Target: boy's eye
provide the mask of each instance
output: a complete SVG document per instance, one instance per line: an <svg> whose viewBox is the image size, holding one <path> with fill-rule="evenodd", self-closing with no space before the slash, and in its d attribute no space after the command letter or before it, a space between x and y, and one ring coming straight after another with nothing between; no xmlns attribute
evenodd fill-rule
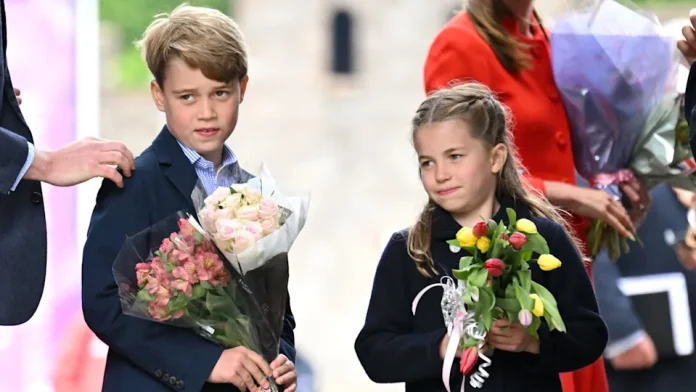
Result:
<svg viewBox="0 0 696 392"><path fill-rule="evenodd" d="M216 94L217 97L224 97L230 94L228 93L230 92L222 90L224 91L217 91Z"/></svg>
<svg viewBox="0 0 696 392"><path fill-rule="evenodd" d="M181 95L179 98L185 101L189 101L194 97L190 94L184 94L186 95Z"/></svg>
<svg viewBox="0 0 696 392"><path fill-rule="evenodd" d="M462 154L451 154L450 157L450 159L455 160L461 159L463 157Z"/></svg>

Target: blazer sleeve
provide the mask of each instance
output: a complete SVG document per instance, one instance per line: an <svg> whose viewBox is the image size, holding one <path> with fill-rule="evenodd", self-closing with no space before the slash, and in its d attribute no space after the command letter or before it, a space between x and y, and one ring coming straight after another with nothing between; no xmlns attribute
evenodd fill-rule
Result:
<svg viewBox="0 0 696 392"><path fill-rule="evenodd" d="M196 392L201 390L223 351L223 348L196 335L189 330L125 315L122 310L117 287L112 272L112 264L127 236L131 236L149 227L149 205L146 197L148 184L143 171L126 180L123 190L110 181L104 181L97 197L96 205L91 220L83 255L82 295L84 318L90 328L109 348L130 361L144 371L175 390L177 389L161 377L166 373L184 382L183 391Z"/></svg>
<svg viewBox="0 0 696 392"><path fill-rule="evenodd" d="M296 352L294 335L294 331L296 324L294 316L291 308L289 294L288 296L286 310L280 344L280 353L284 354L289 359L294 363L296 359Z"/></svg>
<svg viewBox="0 0 696 392"><path fill-rule="evenodd" d="M608 328L609 336L609 344L605 353L612 358L611 352L621 354L621 347L625 347L627 342L631 341L633 336L638 336L643 330L642 324L635 312L631 301L618 287L617 282L621 275L617 264L608 259L607 254L603 251L593 263L595 289L597 296L600 312ZM633 346L629 344L627 348Z"/></svg>
<svg viewBox="0 0 696 392"><path fill-rule="evenodd" d="M0 194L8 194L16 182L28 158L29 150L27 140L21 136L3 128L0 128Z"/></svg>
<svg viewBox="0 0 696 392"><path fill-rule="evenodd" d="M439 377L443 362L439 355L439 345L446 333L445 327L426 333L417 333L412 330L411 298L407 293L406 287L407 277L405 267L411 262L406 250L405 240L401 234L395 234L386 247L377 267L365 323L355 342L355 348L358 358L369 378L375 382L382 383L409 382Z"/></svg>
<svg viewBox="0 0 696 392"><path fill-rule="evenodd" d="M489 63L491 59L498 61L490 48L470 31L455 27L451 27L442 30L435 38L429 49L424 67L424 84L426 95L439 89L446 88L459 83L470 81L476 81L491 87L494 77ZM523 173L527 187L546 196L546 190L544 180L538 177L532 176L528 173Z"/></svg>
<svg viewBox="0 0 696 392"><path fill-rule="evenodd" d="M542 273L546 275L543 284L554 296L557 302L558 309L566 327L566 332L550 331L547 323L543 320L538 331L540 340L540 355L524 353L519 356L521 362L534 371L559 373L577 370L593 363L602 356L608 340L608 332L605 324L600 316L593 288L581 257L564 229L557 224L550 221L551 229L542 233L548 241L551 253L561 260L562 266L554 270Z"/></svg>

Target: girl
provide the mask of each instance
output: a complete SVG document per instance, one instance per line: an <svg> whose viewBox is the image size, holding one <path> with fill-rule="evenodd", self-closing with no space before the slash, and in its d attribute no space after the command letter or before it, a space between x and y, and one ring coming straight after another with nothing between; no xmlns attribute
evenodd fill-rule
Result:
<svg viewBox="0 0 696 392"><path fill-rule="evenodd" d="M431 45L424 67L424 84L427 93L449 85L453 82L473 79L490 87L510 109L515 120L514 135L516 148L528 172L527 177L530 185L556 205L573 213L571 221L574 232L584 246L590 220L599 219L613 227L626 238L636 232L634 226L644 218L650 199L646 189L636 181L622 185L621 189L631 202L632 207L629 211L603 191L577 186L570 129L566 112L553 78L549 38L534 8L534 0L465 0L463 11L454 16L437 35ZM600 358L596 364L576 372L561 375L565 392L608 392L603 362Z"/></svg>
<svg viewBox="0 0 696 392"><path fill-rule="evenodd" d="M540 341L528 336L520 326L501 320L495 322L487 338L487 344L495 349L489 376L481 391L561 391L559 372L571 371L591 364L601 356L608 338L606 328L598 313L595 297L574 238L567 233L564 221L549 203L526 192L518 173L518 165L510 140L505 109L485 86L469 83L434 93L421 104L413 120L412 138L420 163L420 177L429 200L417 223L409 231L394 234L385 249L377 269L365 324L355 343L357 355L369 377L379 383L406 382L406 392L433 392L446 390L441 378L444 353L448 340L440 305L441 291L432 289L422 297L414 316L411 311L412 300L421 290L457 268L463 253L452 253L446 241L454 238L461 226L472 226L483 218L507 222L506 207L515 209L518 217L531 219L548 242L551 252L563 261L563 267L543 274L533 263L533 279L548 288L557 300L559 310L567 326L567 333L550 332L544 324L539 331ZM450 379L450 391L459 391L463 378L456 359Z"/></svg>

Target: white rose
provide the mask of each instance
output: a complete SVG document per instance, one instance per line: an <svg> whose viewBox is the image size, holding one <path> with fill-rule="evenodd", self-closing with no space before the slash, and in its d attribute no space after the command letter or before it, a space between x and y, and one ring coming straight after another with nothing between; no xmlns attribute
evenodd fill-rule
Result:
<svg viewBox="0 0 696 392"><path fill-rule="evenodd" d="M245 250L254 245L255 239L254 235L248 231L243 229L241 229L236 232L235 240L232 247L234 252L239 253Z"/></svg>
<svg viewBox="0 0 696 392"><path fill-rule="evenodd" d="M270 219L264 219L260 221L260 225L262 226L264 235L265 235L269 234L275 230L279 227L278 224L277 220L272 218Z"/></svg>
<svg viewBox="0 0 696 392"><path fill-rule="evenodd" d="M269 198L265 198L259 202L258 208L259 216L263 219L268 219L275 218L278 212L279 208L277 204L273 199Z"/></svg>
<svg viewBox="0 0 696 392"><path fill-rule="evenodd" d="M217 233L216 238L225 241L227 241L235 238L236 233L242 226L239 222L232 219L220 219L215 222L216 230Z"/></svg>
<svg viewBox="0 0 696 392"><path fill-rule="evenodd" d="M262 195L260 191L256 189L251 187L247 187L243 194L248 204L253 205L254 205L260 202L262 198Z"/></svg>
<svg viewBox="0 0 696 392"><path fill-rule="evenodd" d="M258 210L254 207L250 206L243 206L238 208L235 212L235 217L239 219L250 221L254 221L258 220L259 216Z"/></svg>
<svg viewBox="0 0 696 392"><path fill-rule="evenodd" d="M230 195L220 202L223 208L228 208L233 209L239 206L241 202L241 194L237 193Z"/></svg>
<svg viewBox="0 0 696 392"><path fill-rule="evenodd" d="M254 221L250 221L246 223L244 228L253 235L254 235L255 239L257 240L261 239L264 235L264 231L262 225L259 223Z"/></svg>
<svg viewBox="0 0 696 392"><path fill-rule="evenodd" d="M227 198L231 193L230 188L226 187L218 187L215 191L204 200L205 205L209 205L218 206L220 202Z"/></svg>

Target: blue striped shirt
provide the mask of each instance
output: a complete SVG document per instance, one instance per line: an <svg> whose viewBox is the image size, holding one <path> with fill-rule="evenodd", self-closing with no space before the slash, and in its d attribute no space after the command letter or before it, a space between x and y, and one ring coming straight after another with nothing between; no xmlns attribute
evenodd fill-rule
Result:
<svg viewBox="0 0 696 392"><path fill-rule="evenodd" d="M208 195L212 194L218 187L228 187L236 182L234 178L231 174L234 170L221 170L229 166L237 164L237 159L234 153L227 145L223 145L223 152L222 163L216 173L213 163L205 159L197 152L178 141L179 145L186 156L193 165L199 179L202 183Z"/></svg>

